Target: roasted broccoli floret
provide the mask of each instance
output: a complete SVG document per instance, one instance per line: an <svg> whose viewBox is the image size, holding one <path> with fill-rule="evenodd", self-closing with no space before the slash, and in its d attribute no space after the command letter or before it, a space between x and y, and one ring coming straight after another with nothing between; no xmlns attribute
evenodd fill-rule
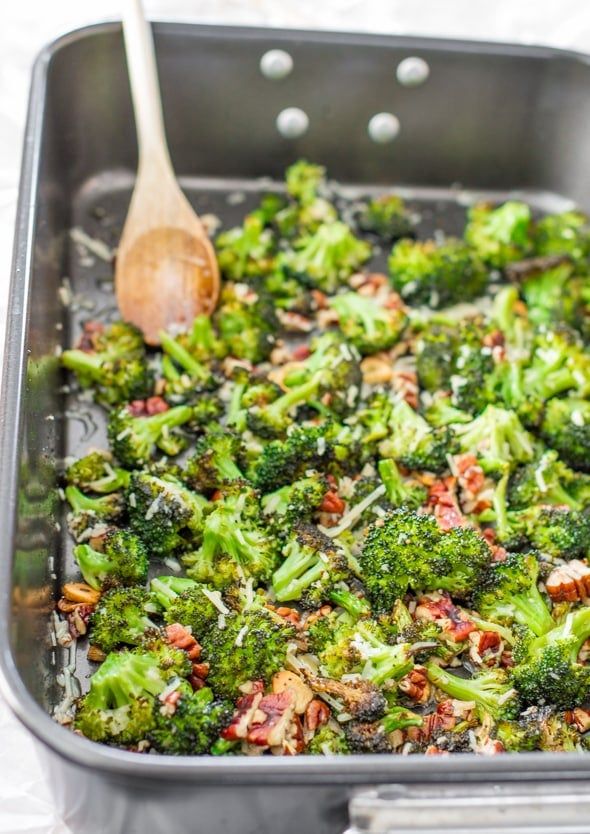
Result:
<svg viewBox="0 0 590 834"><path fill-rule="evenodd" d="M79 383L84 388L95 387L97 400L110 405L150 396L153 386L153 377L147 363L145 348L141 333L135 326L124 322L115 322L104 329L96 331L91 338L91 344L85 349L72 349L64 351L61 356L62 365L75 373Z"/></svg>
<svg viewBox="0 0 590 834"><path fill-rule="evenodd" d="M392 240L411 235L412 231L412 218L402 198L393 194L385 194L371 199L363 205L357 219L359 228L364 232L369 232L387 240Z"/></svg>
<svg viewBox="0 0 590 834"><path fill-rule="evenodd" d="M508 276L520 284L521 293L526 303L529 319L536 325L552 325L564 323L574 327L578 326L584 318L586 302L583 297L584 281L574 276L574 266L568 257L550 256L543 258L536 258L515 265L508 272Z"/></svg>
<svg viewBox="0 0 590 834"><path fill-rule="evenodd" d="M389 260L389 269L392 285L407 303L421 304L436 308L443 307L478 297L484 292L487 281L487 272L477 255L463 242L449 237L444 243L438 244L433 241L414 241L405 237L393 246Z"/></svg>
<svg viewBox="0 0 590 834"><path fill-rule="evenodd" d="M90 619L90 628L91 642L106 652L110 652L121 644L132 645L140 645L158 634L159 630L157 625L150 619L146 612L146 608L149 598L148 593L141 587L114 588L102 595L98 604Z"/></svg>
<svg viewBox="0 0 590 834"><path fill-rule="evenodd" d="M185 550L200 542L207 502L203 497L193 492L181 483L170 477L159 478L146 472L136 472L132 475L127 494L127 503L130 527L142 539L152 552L159 555L168 556L178 550Z"/></svg>
<svg viewBox="0 0 590 834"><path fill-rule="evenodd" d="M328 488L327 482L322 475L315 473L298 480L264 496L261 500L261 505L264 516L277 527L279 531L287 526L292 526L296 521L309 522L314 514L320 507Z"/></svg>
<svg viewBox="0 0 590 834"><path fill-rule="evenodd" d="M67 517L68 529L77 541L81 541L88 537L88 531L94 531L98 525L107 526L115 521L124 513L124 502L120 493L111 493L95 496L85 494L75 486L71 485L65 489L65 497L71 509Z"/></svg>
<svg viewBox="0 0 590 834"><path fill-rule="evenodd" d="M393 459L384 459L379 461L378 468L379 475L386 488L386 497L393 507L405 507L410 509L414 509L424 504L427 497L427 490L417 482L403 478Z"/></svg>
<svg viewBox="0 0 590 834"><path fill-rule="evenodd" d="M522 425L515 412L492 405L488 405L482 414L469 423L453 424L453 431L458 450L463 453L475 453L484 471L500 473L515 463L525 463L533 459L535 452L535 440Z"/></svg>
<svg viewBox="0 0 590 834"><path fill-rule="evenodd" d="M203 688L193 693L183 693L171 715L163 706L156 704L154 712L154 726L148 737L153 747L162 753L170 755L200 755L209 753L212 745L218 738L221 731L229 724L233 711L231 702L216 699L210 688Z"/></svg>
<svg viewBox="0 0 590 834"><path fill-rule="evenodd" d="M344 732L340 730L336 730L330 725L322 725L316 732L306 748L305 752L310 755L348 755L350 751Z"/></svg>
<svg viewBox="0 0 590 834"><path fill-rule="evenodd" d="M245 610L241 613L227 617L224 629L212 628L202 638L203 659L210 665L207 681L218 697L235 698L240 692L239 687L248 681L261 680L268 683L274 674L284 666L289 643L295 636L295 628L266 608L256 606Z"/></svg>
<svg viewBox="0 0 590 834"><path fill-rule="evenodd" d="M278 329L278 322L271 298L260 290L255 290L240 284L226 283L222 290L220 304L215 314L214 320L230 355L256 364L268 358L275 342L275 335Z"/></svg>
<svg viewBox="0 0 590 834"><path fill-rule="evenodd" d="M264 217L261 212L255 211L245 217L242 226L230 229L219 234L215 242L219 266L224 277L234 281L259 277L266 274L272 270L274 263L275 244L271 230L265 227Z"/></svg>
<svg viewBox="0 0 590 834"><path fill-rule="evenodd" d="M586 557L590 551L590 513L571 510L565 507L546 507L542 506L512 514L512 520L516 530L522 529L533 546L542 553L568 560Z"/></svg>
<svg viewBox="0 0 590 834"><path fill-rule="evenodd" d="M320 224L315 232L307 234L295 240L293 249L280 254L277 260L277 267L287 276L295 277L303 283L332 294L371 257L371 248L369 244L356 238L346 224L337 221Z"/></svg>
<svg viewBox="0 0 590 834"><path fill-rule="evenodd" d="M160 331L159 335L161 346L166 358L173 362L181 376L185 375L188 379L180 379L181 385L187 390L198 390L214 387L215 383L210 367L202 361L197 359L179 338L175 338L164 331ZM164 375L170 377L170 382L174 382L174 369L163 365Z"/></svg>
<svg viewBox="0 0 590 834"><path fill-rule="evenodd" d="M386 458L392 458L397 462L409 469L426 470L437 473L449 468L447 456L451 449L451 431L446 427L434 428L405 401L401 399L393 405L387 421L388 435L379 446L379 453Z"/></svg>
<svg viewBox="0 0 590 834"><path fill-rule="evenodd" d="M355 292L348 292L333 297L329 303L331 308L335 310L338 317L339 327L344 337L359 350L362 355L367 355L388 349L394 345L402 335L407 319L406 315L402 309L385 306L375 299L367 296L363 296Z"/></svg>
<svg viewBox="0 0 590 834"><path fill-rule="evenodd" d="M357 624L353 640L353 644L363 662L361 672L363 679L368 680L379 686L390 687L411 670L414 664L410 652L411 644L406 642L397 643L392 645L384 642L370 622L361 622Z"/></svg>
<svg viewBox="0 0 590 834"><path fill-rule="evenodd" d="M223 588L244 578L251 577L257 582L269 579L275 567L278 544L264 526L257 493L244 483L236 482L224 489L222 497L214 502L211 511L203 520L202 544L199 549L183 555L183 562L188 566L187 575L201 582L210 583L217 588Z"/></svg>
<svg viewBox="0 0 590 834"><path fill-rule="evenodd" d="M293 482L306 475L309 469L326 470L334 455L333 445L326 439L326 426L296 427L295 428L284 440L274 440L265 445L253 469L252 475L255 486L263 492L267 492Z"/></svg>
<svg viewBox="0 0 590 834"><path fill-rule="evenodd" d="M517 467L511 476L508 486L508 503L511 509L521 509L537 504L563 505L579 511L590 499L590 485L585 485L585 497L582 493L579 475L565 465L558 457L557 452L550 450L545 452L535 461ZM586 500L580 502L578 495Z"/></svg>
<svg viewBox="0 0 590 834"><path fill-rule="evenodd" d="M538 255L568 255L575 264L587 270L590 253L590 224L587 216L578 210L570 210L561 213L548 215L537 221L534 228L533 237L535 250Z"/></svg>
<svg viewBox="0 0 590 834"><path fill-rule="evenodd" d="M161 669L159 657L150 652L136 652L123 651L109 654L91 680L89 692L78 701L75 726L82 734L94 741L113 741L126 746L146 738L154 723L153 713L154 699L166 688L167 674Z"/></svg>
<svg viewBox="0 0 590 834"><path fill-rule="evenodd" d="M321 224L333 222L337 219L337 213L335 208L326 197L328 191L325 168L303 160L299 160L288 168L286 174L286 189L293 202L282 208L274 214L273 223L283 237L291 237L295 234L312 233L316 231Z"/></svg>
<svg viewBox="0 0 590 834"><path fill-rule="evenodd" d="M392 610L395 602L410 589L415 591L444 590L458 597L467 597L480 580L489 563L491 555L485 540L473 529L467 527L455 528L445 533L440 530L433 516L423 515L404 509L393 511L373 525L367 534L359 560L363 580L375 611L385 613Z"/></svg>
<svg viewBox="0 0 590 834"><path fill-rule="evenodd" d="M533 553L521 554L508 554L505 561L495 562L490 565L474 592L472 600L473 606L484 618L508 624L515 622L527 627L537 635L541 635L552 629L555 625L546 601L538 588L539 574L539 565L536 557Z"/></svg>
<svg viewBox="0 0 590 834"><path fill-rule="evenodd" d="M387 706L386 698L376 685L367 680L355 680L346 683L329 678L310 676L308 682L314 692L324 695L330 704L351 715L359 721L372 721L378 719L385 713Z"/></svg>
<svg viewBox="0 0 590 834"><path fill-rule="evenodd" d="M590 608L582 608L567 615L561 624L543 634L532 639L525 635L515 650L516 665L512 672L513 685L518 689L524 703L528 705L538 705L549 704L566 710L584 702L590 690L590 667L578 663L578 654L582 645L590 635Z"/></svg>
<svg viewBox="0 0 590 834"><path fill-rule="evenodd" d="M434 323L421 333L417 340L417 351L416 368L420 385L430 392L447 391L451 393L450 405L476 414L480 412L492 398L491 379L494 364L491 349L484 344L485 328L480 321L454 322L446 322L438 324Z"/></svg>
<svg viewBox="0 0 590 834"><path fill-rule="evenodd" d="M226 429L213 429L197 440L193 453L187 462L184 470L187 483L194 489L200 492L204 492L216 489L231 481L245 479L236 461L243 455L242 443L239 437Z"/></svg>
<svg viewBox="0 0 590 834"><path fill-rule="evenodd" d="M568 397L563 399L553 398L546 405L540 428L541 435L546 442L560 454L564 461L575 469L590 473L590 401L581 399Z"/></svg>
<svg viewBox="0 0 590 834"><path fill-rule="evenodd" d="M150 583L151 600L148 606L149 610L163 611L164 620L169 624L176 623L190 627L195 636L202 635L218 622L221 611L229 612L222 600L219 592L208 586L186 577L172 576L159 576L152 579Z"/></svg>
<svg viewBox="0 0 590 834"><path fill-rule="evenodd" d="M74 556L79 566L84 579L92 588L99 589L103 586L116 585L133 585L145 582L148 570L148 557L146 549L141 540L130 531L110 529L102 539L102 549L99 551L86 544L81 544L74 548Z"/></svg>
<svg viewBox="0 0 590 834"><path fill-rule="evenodd" d="M69 465L65 473L65 477L68 484L75 486L82 490L103 494L115 492L126 487L129 480L129 472L115 465L109 452L93 451Z"/></svg>
<svg viewBox="0 0 590 834"><path fill-rule="evenodd" d="M504 670L496 668L484 671L468 679L451 673L443 669L435 661L431 661L426 664L427 675L431 683L455 699L463 701L474 701L478 706L497 720L514 718L519 714L520 703L518 694L509 675Z"/></svg>
<svg viewBox="0 0 590 834"><path fill-rule="evenodd" d="M133 468L146 464L158 449L171 456L178 454L186 445L185 439L174 430L192 420L192 408L187 405L180 405L150 416L136 416L126 407L112 412L109 418L108 433L110 443L116 457L126 466Z"/></svg>
<svg viewBox="0 0 590 834"><path fill-rule="evenodd" d="M526 257L532 251L531 228L531 212L529 206L521 202L509 201L495 208L490 203L479 203L468 210L468 221L464 234L466 242L473 247L481 259L491 267L501 269L510 263Z"/></svg>
<svg viewBox="0 0 590 834"><path fill-rule="evenodd" d="M281 602L298 600L304 607L316 607L329 598L329 593L337 583L349 580L353 577L350 558L344 549L314 526L300 523L296 525L283 549L284 560L272 576L272 588L277 599Z"/></svg>

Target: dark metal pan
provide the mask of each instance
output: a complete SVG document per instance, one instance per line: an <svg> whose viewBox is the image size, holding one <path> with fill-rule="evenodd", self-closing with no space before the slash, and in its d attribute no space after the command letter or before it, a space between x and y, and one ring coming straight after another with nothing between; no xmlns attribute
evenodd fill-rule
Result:
<svg viewBox="0 0 590 834"><path fill-rule="evenodd" d="M590 759L574 754L433 758L393 756L325 758L173 758L132 754L91 743L59 726L49 715L64 698L62 665L76 659L75 677L83 683L87 672L83 656L69 658L52 640L51 611L56 588L74 572L58 506L50 501L61 459L91 441L98 444L103 430L94 406L77 401L65 391L56 353L76 335L84 318L114 315L110 266L68 233L72 226L115 246L130 194L136 162L135 134L119 24L105 24L69 34L43 51L34 69L21 182L1 406L0 463L0 684L15 713L39 739L60 805L74 829L84 834L193 831L254 832L343 831L350 791L366 785L448 784L452 790L427 801L426 788L365 793L352 804L356 830L383 830L383 809L405 803L419 820L417 806L443 808L467 795L472 807L491 809L494 801L481 783L520 783L521 818L534 806L551 832L589 830L578 826L583 803L573 784L590 778ZM229 225L268 184L259 178L279 178L285 166L301 155L328 165L331 176L359 191L399 186L422 218L420 232L459 231L466 201L476 193L521 194L540 210L563 207L573 201L590 210L590 65L587 57L551 49L374 36L157 24L155 31L168 137L174 163L190 200L201 212L214 211ZM295 61L292 73L278 82L262 75L259 60L271 47L287 50ZM306 134L288 140L276 130L276 115L290 105L303 109L310 120ZM395 114L401 129L394 142L378 144L368 136L367 122L379 111ZM406 87L395 78L400 61L415 55L427 62L431 74L424 84ZM551 816L545 780L559 785L559 822L575 826L566 829ZM487 815L475 812L467 830L479 830Z"/></svg>

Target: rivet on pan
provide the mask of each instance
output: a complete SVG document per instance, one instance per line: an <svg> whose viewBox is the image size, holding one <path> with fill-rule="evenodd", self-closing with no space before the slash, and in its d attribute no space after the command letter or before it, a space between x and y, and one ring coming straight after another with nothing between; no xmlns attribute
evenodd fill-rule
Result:
<svg viewBox="0 0 590 834"><path fill-rule="evenodd" d="M309 126L309 119L306 113L299 108L294 107L290 107L281 111L278 115L276 121L276 125L279 132L284 138L291 139L298 138L305 134Z"/></svg>
<svg viewBox="0 0 590 834"><path fill-rule="evenodd" d="M260 61L260 72L267 78L271 80L281 80L290 74L293 68L293 59L289 53L280 49L275 49L265 52Z"/></svg>
<svg viewBox="0 0 590 834"><path fill-rule="evenodd" d="M381 112L373 116L369 121L367 130L370 137L376 143L384 144L392 141L396 138L400 131L400 123L398 118L391 113Z"/></svg>
<svg viewBox="0 0 590 834"><path fill-rule="evenodd" d="M396 72L396 76L399 83L406 87L417 86L425 82L429 76L430 70L428 63L420 57L412 56L401 61L398 66Z"/></svg>

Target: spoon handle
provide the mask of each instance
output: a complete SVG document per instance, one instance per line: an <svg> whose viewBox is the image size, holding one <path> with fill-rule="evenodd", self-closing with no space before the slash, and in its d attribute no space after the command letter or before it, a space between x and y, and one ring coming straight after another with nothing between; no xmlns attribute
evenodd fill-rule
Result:
<svg viewBox="0 0 590 834"><path fill-rule="evenodd" d="M145 17L141 0L124 0L123 27L126 55L129 73L139 149L139 170L150 168L157 165L162 172L167 168L172 175L172 166L166 141L154 45L151 27Z"/></svg>

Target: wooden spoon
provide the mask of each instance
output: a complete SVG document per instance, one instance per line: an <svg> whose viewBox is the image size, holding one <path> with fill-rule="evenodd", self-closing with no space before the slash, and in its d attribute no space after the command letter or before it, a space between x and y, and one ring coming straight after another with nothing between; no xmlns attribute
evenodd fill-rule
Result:
<svg viewBox="0 0 590 834"><path fill-rule="evenodd" d="M139 162L136 182L117 254L115 278L117 300L122 317L141 328L147 343L154 345L159 343L159 331L173 325L188 326L198 314L211 314L215 307L219 292L219 271L214 251L201 222L179 187L172 166L165 136L153 41L150 27L144 16L140 0L126 0L123 27L139 147Z"/></svg>

